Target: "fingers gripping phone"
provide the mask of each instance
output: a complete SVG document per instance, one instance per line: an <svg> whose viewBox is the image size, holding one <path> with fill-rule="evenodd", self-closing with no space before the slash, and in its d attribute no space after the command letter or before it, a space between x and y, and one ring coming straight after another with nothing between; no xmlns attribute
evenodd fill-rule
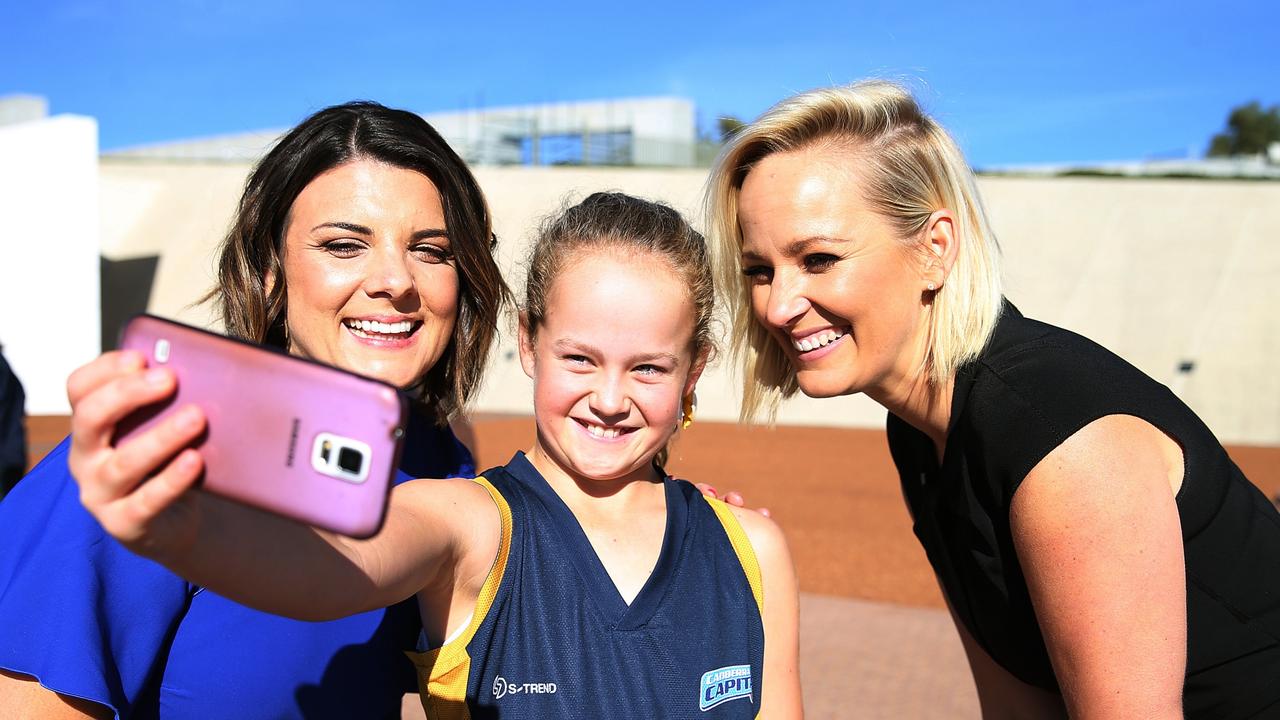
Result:
<svg viewBox="0 0 1280 720"><path fill-rule="evenodd" d="M117 427L116 444L155 425L169 412L187 404L200 405L207 418L206 431L194 445L204 457L203 490L352 537L368 537L379 531L385 514L388 495L398 464L407 416L407 402L395 387L332 367L150 315L132 317L122 333L120 348L142 352L149 367L169 367L178 378L175 396L135 412Z"/></svg>

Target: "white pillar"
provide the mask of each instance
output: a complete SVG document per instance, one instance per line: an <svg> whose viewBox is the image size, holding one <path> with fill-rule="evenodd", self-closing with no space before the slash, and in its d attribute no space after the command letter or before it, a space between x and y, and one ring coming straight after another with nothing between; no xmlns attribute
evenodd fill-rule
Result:
<svg viewBox="0 0 1280 720"><path fill-rule="evenodd" d="M88 117L63 115L0 127L0 340L5 356L24 386L28 415L66 414L65 381L71 371L100 353L100 265L98 195L98 137L96 120Z"/></svg>

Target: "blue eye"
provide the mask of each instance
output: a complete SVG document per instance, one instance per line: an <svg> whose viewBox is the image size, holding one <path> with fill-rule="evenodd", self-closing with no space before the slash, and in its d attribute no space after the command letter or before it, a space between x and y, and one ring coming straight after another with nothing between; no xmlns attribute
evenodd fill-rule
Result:
<svg viewBox="0 0 1280 720"><path fill-rule="evenodd" d="M642 363L634 367L631 371L642 378L657 379L669 376L674 372L674 367L668 366L664 364L646 363Z"/></svg>

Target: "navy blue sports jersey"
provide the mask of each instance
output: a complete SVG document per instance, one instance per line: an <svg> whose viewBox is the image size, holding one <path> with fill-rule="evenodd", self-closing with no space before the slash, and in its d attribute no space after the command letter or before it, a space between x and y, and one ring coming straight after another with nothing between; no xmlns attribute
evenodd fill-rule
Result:
<svg viewBox="0 0 1280 720"><path fill-rule="evenodd" d="M667 527L655 571L629 607L623 600L574 515L523 454L517 454L508 465L488 471L476 480L491 492L502 517L502 535L497 560L480 596L471 624L460 636L436 651L410 654L418 666L423 702L429 718L500 718L504 720L567 718L751 718L758 714L764 646L760 576L754 553L736 519L722 502L705 499L690 483L666 479Z"/></svg>

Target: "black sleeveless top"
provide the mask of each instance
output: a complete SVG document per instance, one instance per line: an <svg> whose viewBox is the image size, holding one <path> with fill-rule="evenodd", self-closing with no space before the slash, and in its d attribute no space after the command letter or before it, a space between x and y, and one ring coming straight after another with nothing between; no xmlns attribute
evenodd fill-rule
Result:
<svg viewBox="0 0 1280 720"><path fill-rule="evenodd" d="M1245 478L1207 427L1169 390L1096 343L1067 331L1026 318L1006 302L992 339L979 357L957 373L946 445L941 466L929 438L890 413L887 436L917 534L959 620L995 662L1023 681L1055 692L1059 691L1010 534L1009 511L1013 495L1028 472L1053 449L1093 420L1116 413L1140 417L1174 438L1184 450L1185 478L1176 499L1183 533L1188 603L1188 653L1183 707L1188 718L1237 718L1280 713L1280 515L1266 497Z"/></svg>

